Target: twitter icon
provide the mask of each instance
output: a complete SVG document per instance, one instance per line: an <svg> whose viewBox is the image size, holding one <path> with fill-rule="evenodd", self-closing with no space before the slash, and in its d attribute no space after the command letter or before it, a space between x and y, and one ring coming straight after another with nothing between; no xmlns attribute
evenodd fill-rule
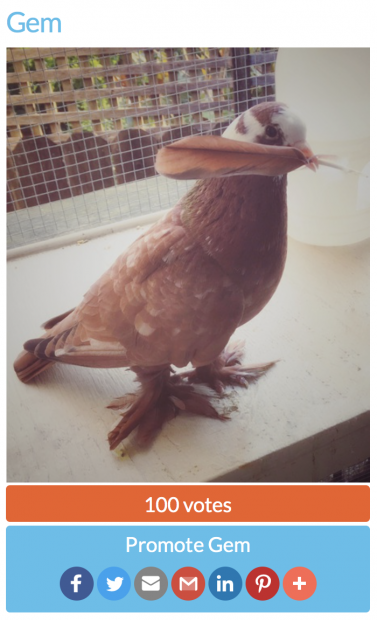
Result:
<svg viewBox="0 0 377 620"><path fill-rule="evenodd" d="M117 567L109 567L102 571L99 576L97 582L97 588L101 595L106 599L115 601L124 598L129 592L131 585L131 580L128 574L124 569Z"/></svg>
<svg viewBox="0 0 377 620"><path fill-rule="evenodd" d="M114 581L110 580L112 579L107 578L108 591L114 592L120 589L121 585L122 587L123 577L116 577Z"/></svg>

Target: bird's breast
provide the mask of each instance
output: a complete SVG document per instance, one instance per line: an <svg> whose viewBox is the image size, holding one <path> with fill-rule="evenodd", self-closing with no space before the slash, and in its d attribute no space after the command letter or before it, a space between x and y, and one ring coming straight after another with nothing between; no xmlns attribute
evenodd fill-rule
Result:
<svg viewBox="0 0 377 620"><path fill-rule="evenodd" d="M198 182L194 187L188 202L184 208L182 217L191 232L205 250L222 268L232 281L242 290L245 308L241 323L247 322L263 308L276 290L284 269L287 247L287 224L286 177L239 176L239 177L212 179Z"/></svg>

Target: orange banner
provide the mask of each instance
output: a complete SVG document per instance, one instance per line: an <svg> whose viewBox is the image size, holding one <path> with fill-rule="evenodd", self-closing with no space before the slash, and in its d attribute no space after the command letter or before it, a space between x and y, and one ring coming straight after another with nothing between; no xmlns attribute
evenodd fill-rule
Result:
<svg viewBox="0 0 377 620"><path fill-rule="evenodd" d="M143 522L151 523L165 522L368 522L370 517L370 490L368 485L229 485L222 484L185 485L11 485L7 486L7 521L12 522Z"/></svg>

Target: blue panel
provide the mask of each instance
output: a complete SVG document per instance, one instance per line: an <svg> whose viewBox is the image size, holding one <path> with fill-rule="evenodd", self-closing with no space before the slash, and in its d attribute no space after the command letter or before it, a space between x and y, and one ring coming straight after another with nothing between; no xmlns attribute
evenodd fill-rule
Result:
<svg viewBox="0 0 377 620"><path fill-rule="evenodd" d="M369 530L368 526L177 526L8 526L7 531L7 610L13 612L189 612L367 612L369 608L370 587ZM174 594L171 583L174 573L185 566L197 568L203 575L206 583L203 593L194 600L183 600ZM248 574L257 567L267 567L277 574L281 585L276 594L268 600L256 600L249 595L245 585ZM284 575L294 567L304 567L313 572L318 583L314 594L305 600L294 600L286 594L283 585ZM227 578L228 587L235 570L242 577L242 587L235 583L238 594L232 598L227 595L220 598L212 594L210 576L216 571L222 571ZM86 588L90 594L82 600L72 600L63 594L59 583L64 573L64 590ZM157 599L156 581L166 584L164 572L168 581L167 591ZM222 582L222 576L216 574L212 579L212 588L221 587L216 581ZM190 579L196 577L194 572L181 584L189 590ZM148 566L146 583L138 573ZM93 578L94 586L91 591L87 570ZM158 550L159 541L168 541L167 545ZM150 567L159 569L153 572Z"/></svg>

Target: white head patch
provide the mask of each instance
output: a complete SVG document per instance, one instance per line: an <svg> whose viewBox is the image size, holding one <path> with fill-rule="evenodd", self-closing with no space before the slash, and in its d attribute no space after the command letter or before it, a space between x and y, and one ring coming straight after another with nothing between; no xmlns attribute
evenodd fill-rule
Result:
<svg viewBox="0 0 377 620"><path fill-rule="evenodd" d="M236 118L227 128L223 133L222 137L235 140L247 142L254 142L256 137L263 134L264 130L262 125L251 112L251 110L248 110ZM243 131L239 130L242 125Z"/></svg>
<svg viewBox="0 0 377 620"><path fill-rule="evenodd" d="M223 133L221 137L250 143L254 142L258 142L258 137L262 137L265 131L265 127L256 117L253 113L253 107L236 118ZM284 145L291 145L305 140L306 128L304 124L295 112L285 107L281 107L280 110L272 113L270 119L266 124L278 125L284 137Z"/></svg>
<svg viewBox="0 0 377 620"><path fill-rule="evenodd" d="M305 141L306 133L306 127L298 115L293 111L288 108L284 108L280 113L273 114L271 118L271 124L278 124L280 127L285 138L285 144L294 145L295 143Z"/></svg>

